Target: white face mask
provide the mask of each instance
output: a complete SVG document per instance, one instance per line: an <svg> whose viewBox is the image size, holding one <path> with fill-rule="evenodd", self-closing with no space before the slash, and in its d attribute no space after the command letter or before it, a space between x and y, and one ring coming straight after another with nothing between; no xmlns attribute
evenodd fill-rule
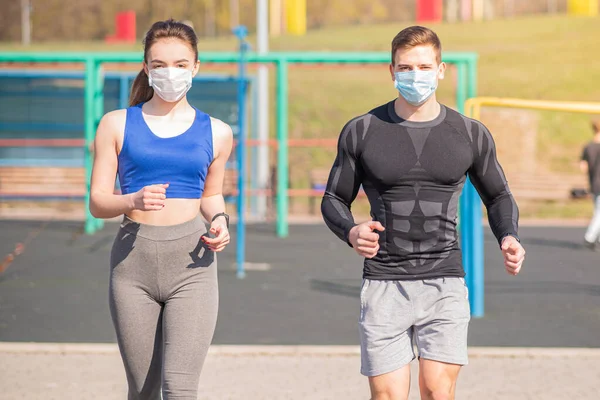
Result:
<svg viewBox="0 0 600 400"><path fill-rule="evenodd" d="M192 71L187 69L170 67L154 69L149 71L149 84L154 90L156 94L166 102L175 102L181 99L190 90L192 83Z"/></svg>

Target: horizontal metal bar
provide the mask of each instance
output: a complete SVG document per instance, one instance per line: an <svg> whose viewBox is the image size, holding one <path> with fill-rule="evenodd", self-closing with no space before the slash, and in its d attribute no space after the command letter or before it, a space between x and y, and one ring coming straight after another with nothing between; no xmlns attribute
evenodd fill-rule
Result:
<svg viewBox="0 0 600 400"><path fill-rule="evenodd" d="M72 79L76 80L80 79L84 79L84 71L46 70L14 70L0 69L0 78L20 78L43 79ZM202 82L238 82L239 79L236 76L220 74L206 74L200 73L193 78L193 81ZM124 77L133 79L137 76L138 72L105 72L103 77L107 80L118 80ZM252 81L252 78L248 78L247 81Z"/></svg>
<svg viewBox="0 0 600 400"><path fill-rule="evenodd" d="M83 124L63 123L29 122L19 122L15 123L11 122L0 122L0 131L7 131L22 132L35 131L58 132L83 132L84 127Z"/></svg>
<svg viewBox="0 0 600 400"><path fill-rule="evenodd" d="M582 113L600 113L600 103L583 102L531 100L508 98L480 97L467 100L465 104L467 111L473 107L478 106L506 107L508 108L530 108L532 109L571 112Z"/></svg>
<svg viewBox="0 0 600 400"><path fill-rule="evenodd" d="M55 201L78 200L83 200L85 196L85 193L75 194L58 194L50 193L52 194L36 193L0 193L0 199L4 201L10 200L15 201L24 201L28 200L43 201Z"/></svg>
<svg viewBox="0 0 600 400"><path fill-rule="evenodd" d="M6 139L0 138L0 147L67 147L65 148L74 147L81 147L85 146L85 139L55 138L8 138Z"/></svg>
<svg viewBox="0 0 600 400"><path fill-rule="evenodd" d="M84 162L83 157L72 159L33 159L35 158L27 159L0 159L0 167L78 167L82 168L84 166Z"/></svg>
<svg viewBox="0 0 600 400"><path fill-rule="evenodd" d="M274 52L266 54L248 53L247 62L274 63L286 62L291 63L390 63L390 52ZM142 52L125 52L119 53L113 52L83 53L21 52L1 52L0 57L0 62L84 62L91 59L100 62L142 62L143 56ZM239 61L239 53L231 52L200 52L199 57L200 62L215 63L233 63ZM443 61L450 63L461 63L475 61L478 57L477 53L465 52L447 52L443 54Z"/></svg>

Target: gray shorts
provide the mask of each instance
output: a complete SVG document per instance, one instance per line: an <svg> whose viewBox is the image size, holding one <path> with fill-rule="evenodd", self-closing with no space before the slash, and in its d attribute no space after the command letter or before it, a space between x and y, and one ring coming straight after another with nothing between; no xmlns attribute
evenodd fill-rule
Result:
<svg viewBox="0 0 600 400"><path fill-rule="evenodd" d="M361 345L361 374L368 376L376 376L395 371L410 363L415 358L414 345L416 345L420 358L454 364L464 365L468 363L467 346L467 335L470 312L467 287L463 278L455 277L407 281L383 281L364 279L361 291L360 333Z"/></svg>

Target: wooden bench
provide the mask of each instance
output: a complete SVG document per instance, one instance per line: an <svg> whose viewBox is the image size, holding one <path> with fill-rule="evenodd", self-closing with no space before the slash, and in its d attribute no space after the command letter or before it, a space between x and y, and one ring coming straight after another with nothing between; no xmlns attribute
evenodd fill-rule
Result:
<svg viewBox="0 0 600 400"><path fill-rule="evenodd" d="M86 190L85 185L85 169L76 167L15 167L7 166L5 167L0 167L0 197L7 199L20 199L25 198L30 199L37 198L41 200L45 198L74 199L83 199Z"/></svg>
<svg viewBox="0 0 600 400"><path fill-rule="evenodd" d="M587 188L588 184L586 178L583 174L571 175L548 173L537 173L535 174L515 174L508 177L509 186L514 196L517 200L538 200L565 201L572 198L572 190L575 188Z"/></svg>

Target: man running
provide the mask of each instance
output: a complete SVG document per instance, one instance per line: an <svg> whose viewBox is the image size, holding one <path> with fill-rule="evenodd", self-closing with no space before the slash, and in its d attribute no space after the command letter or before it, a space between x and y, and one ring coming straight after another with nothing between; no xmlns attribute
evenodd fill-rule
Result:
<svg viewBox="0 0 600 400"><path fill-rule="evenodd" d="M418 348L421 399L453 399L460 366L467 364L467 334L470 312L456 228L459 197L467 176L476 187L487 209L491 228L499 243L507 272L514 276L520 272L525 252L518 239L518 208L509 190L503 171L498 162L493 137L482 123L468 118L437 102L435 93L439 79L443 79L446 66L441 60L441 42L431 29L415 26L403 30L393 40L390 73L399 94L398 98L348 122L340 135L337 157L331 171L322 205L323 216L330 229L365 259L361 295L360 330L362 362L361 373L368 376L373 400L408 399L411 372L408 365L415 357L413 345ZM356 224L349 209L362 184L370 203L372 221Z"/></svg>
<svg viewBox="0 0 600 400"><path fill-rule="evenodd" d="M598 243L600 236L600 120L592 122L592 127L594 134L593 140L584 147L580 165L582 171L588 175L590 190L594 203L594 213L584 237L585 245L591 249L598 250Z"/></svg>

